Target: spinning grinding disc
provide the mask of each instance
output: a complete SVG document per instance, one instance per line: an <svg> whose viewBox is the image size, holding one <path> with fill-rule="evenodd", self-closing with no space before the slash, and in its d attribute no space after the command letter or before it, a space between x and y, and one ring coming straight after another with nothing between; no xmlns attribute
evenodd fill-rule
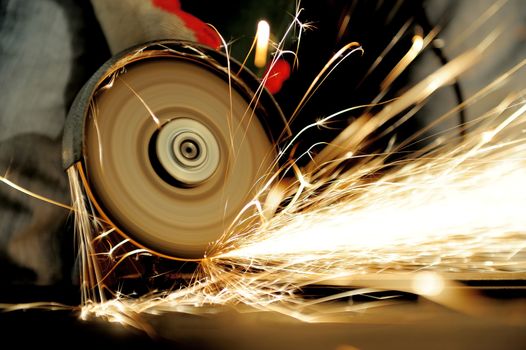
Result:
<svg viewBox="0 0 526 350"><path fill-rule="evenodd" d="M251 74L244 70L228 79L226 58L217 52L190 44L166 41L153 43L123 53L101 68L81 91L70 112L64 138L64 166L80 165L88 194L102 216L113 224L118 231L137 245L169 258L202 258L211 243L217 240L232 223L238 214L265 182L275 156L271 129L264 126L269 122L278 130L283 130L283 117L271 96L265 92L257 99L254 92L259 84ZM232 60L231 69L235 73L241 68Z"/></svg>

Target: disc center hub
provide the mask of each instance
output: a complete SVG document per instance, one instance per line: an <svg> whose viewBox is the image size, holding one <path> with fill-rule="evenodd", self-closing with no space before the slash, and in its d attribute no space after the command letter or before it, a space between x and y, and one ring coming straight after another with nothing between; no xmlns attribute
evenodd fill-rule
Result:
<svg viewBox="0 0 526 350"><path fill-rule="evenodd" d="M219 145L215 136L205 125L198 121L188 118L178 118L170 121L163 125L157 137L156 146L156 155L163 169L179 183L184 186L195 186L209 179L214 173L218 167L220 158L220 152Z"/></svg>

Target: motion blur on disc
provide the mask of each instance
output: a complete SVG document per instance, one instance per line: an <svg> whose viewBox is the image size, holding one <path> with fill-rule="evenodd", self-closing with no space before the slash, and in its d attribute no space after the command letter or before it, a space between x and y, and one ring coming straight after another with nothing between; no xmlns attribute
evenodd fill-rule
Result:
<svg viewBox="0 0 526 350"><path fill-rule="evenodd" d="M65 160L66 164L73 161L81 164L88 193L98 212L122 234L136 244L162 256L172 258L202 258L208 247L228 229L238 214L265 182L275 158L274 144L269 129L262 124L275 117L281 123L281 113L271 97L263 90L264 98L255 94L256 79L244 70L242 75L231 75L230 84L225 57L214 51L173 42L163 42L145 46L123 54L102 68L95 76L92 91L81 92L68 118L70 133L77 133L70 125L79 124L78 110L85 111L81 126L83 132L80 137L65 136L65 148L83 148L79 159ZM233 67L239 68L238 63L232 62Z"/></svg>

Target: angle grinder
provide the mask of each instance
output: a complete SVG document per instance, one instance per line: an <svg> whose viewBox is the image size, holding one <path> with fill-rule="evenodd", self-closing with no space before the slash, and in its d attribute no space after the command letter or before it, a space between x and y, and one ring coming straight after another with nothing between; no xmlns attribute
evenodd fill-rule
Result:
<svg viewBox="0 0 526 350"><path fill-rule="evenodd" d="M261 85L257 77L225 54L191 42L166 40L147 43L127 50L113 57L93 75L78 94L67 117L63 141L63 161L65 169L74 166L79 169L84 188L98 215L111 225L122 237L158 256L170 259L198 259L203 257L212 243L219 239L234 221L239 213L268 180L276 153L277 136L286 128L286 122L280 109L272 97Z"/></svg>

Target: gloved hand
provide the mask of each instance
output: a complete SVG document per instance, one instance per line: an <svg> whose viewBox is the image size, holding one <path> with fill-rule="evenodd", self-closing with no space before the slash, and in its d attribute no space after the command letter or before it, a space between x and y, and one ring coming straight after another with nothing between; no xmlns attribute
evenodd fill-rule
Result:
<svg viewBox="0 0 526 350"><path fill-rule="evenodd" d="M173 39L193 41L216 49L220 47L221 42L219 36L212 28L196 17L182 10L179 0L124 0L120 1L92 0L95 13L104 33L109 46L113 54L135 45L153 40L166 39Z"/></svg>
<svg viewBox="0 0 526 350"><path fill-rule="evenodd" d="M178 0L91 0L50 0L28 1L11 0L0 2L0 48L0 78L2 85L0 96L0 175L34 192L64 203L69 203L67 178L61 166L61 138L64 120L73 97L91 74L110 56L107 47L114 53L140 43L157 39L177 39L194 41L217 49L220 45L219 37L214 30L194 16L183 11ZM26 279L27 274L21 274L13 265L27 269L35 274L34 281L40 284L49 284L56 281L72 267L64 264L61 251L74 251L71 232L64 234L64 223L68 214L66 210L30 197L2 183L0 187L0 267L3 278Z"/></svg>

